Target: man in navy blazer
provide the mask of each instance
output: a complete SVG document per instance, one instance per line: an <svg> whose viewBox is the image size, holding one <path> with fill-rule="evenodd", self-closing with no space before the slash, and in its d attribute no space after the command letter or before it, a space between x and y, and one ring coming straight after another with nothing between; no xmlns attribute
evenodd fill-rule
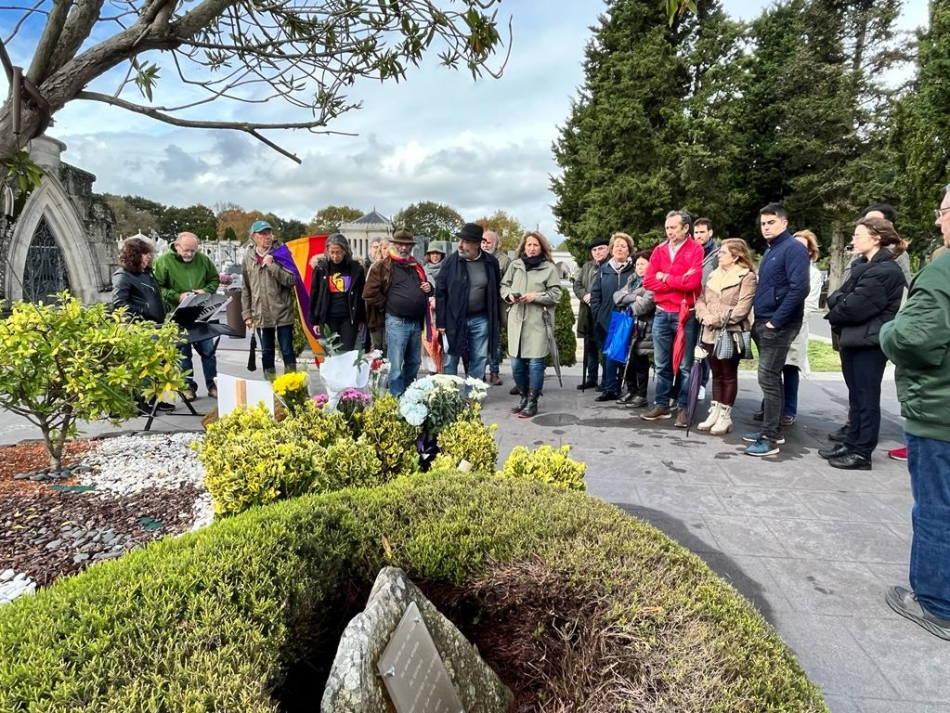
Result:
<svg viewBox="0 0 950 713"><path fill-rule="evenodd" d="M769 245L760 263L757 288L753 304L754 316L752 335L758 349L758 382L764 398L764 416L761 432L748 433L742 438L751 444L744 453L753 456L766 456L778 453L780 445L784 443L780 421L783 410L782 370L791 344L801 328L804 314L804 303L809 291L809 257L807 249L792 236L788 229L788 213L781 203L770 203L760 210L761 233Z"/></svg>

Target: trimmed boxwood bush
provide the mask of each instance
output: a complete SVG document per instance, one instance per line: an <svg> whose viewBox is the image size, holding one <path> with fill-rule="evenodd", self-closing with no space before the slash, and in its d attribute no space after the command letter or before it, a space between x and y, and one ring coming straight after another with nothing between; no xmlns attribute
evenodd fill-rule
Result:
<svg viewBox="0 0 950 713"><path fill-rule="evenodd" d="M431 584L460 585L502 562L543 561L580 593L597 587L599 607L617 630L635 638L629 656L649 655L654 664L639 688L664 710L743 711L826 711L820 697L790 653L757 612L698 559L658 531L607 504L585 495L515 480L439 473L400 479L379 488L343 491L276 503L219 522L199 532L164 541L88 571L0 609L0 711L277 711L288 673L304 657L332 658L347 599L358 606L380 567L390 563Z"/></svg>

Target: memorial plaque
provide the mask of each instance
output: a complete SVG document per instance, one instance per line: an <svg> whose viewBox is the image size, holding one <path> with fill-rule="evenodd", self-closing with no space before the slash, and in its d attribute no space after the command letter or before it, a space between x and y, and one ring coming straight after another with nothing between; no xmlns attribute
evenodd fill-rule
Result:
<svg viewBox="0 0 950 713"><path fill-rule="evenodd" d="M382 677L387 690L398 713L464 713L464 709L417 606L413 601L408 606L387 646L377 663L377 669Z"/></svg>

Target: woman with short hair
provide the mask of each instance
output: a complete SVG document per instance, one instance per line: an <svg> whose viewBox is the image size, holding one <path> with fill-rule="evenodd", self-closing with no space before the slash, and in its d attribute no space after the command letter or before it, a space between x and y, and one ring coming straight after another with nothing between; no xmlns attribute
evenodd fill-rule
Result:
<svg viewBox="0 0 950 713"><path fill-rule="evenodd" d="M718 268L712 272L696 303L696 318L703 327L699 339L702 347L708 354L713 386L712 402L708 417L696 427L701 431L709 431L714 435L724 435L733 429L731 413L737 396L738 386L738 368L741 355L738 347L734 348L732 357L721 359L716 356L715 346L724 330L734 341L739 333L751 329L750 315L757 286L757 277L748 246L744 240L732 238L722 241L719 251Z"/></svg>
<svg viewBox="0 0 950 713"><path fill-rule="evenodd" d="M856 223L852 241L853 251L858 257L854 263L849 279L828 298L829 311L826 316L839 343L843 373L849 392L849 427L844 442L818 452L834 468L853 470L871 470L871 454L877 445L880 425L880 401L881 383L887 359L880 347L879 335L881 327L895 317L900 307L906 282L903 272L895 260L901 253L905 244L889 220L867 217Z"/></svg>
<svg viewBox="0 0 950 713"><path fill-rule="evenodd" d="M537 414L539 397L542 392L546 357L550 354L544 319L544 311L548 309L553 324L553 313L561 296L560 277L552 259L552 249L546 238L539 231L530 231L524 235L516 251L516 258L510 265L502 279L500 291L501 297L510 306L507 317L508 352L510 356L514 381L521 397L519 404L510 411L522 418L530 418Z"/></svg>
<svg viewBox="0 0 950 713"><path fill-rule="evenodd" d="M633 239L627 233L617 232L612 235L608 246L610 257L599 266L595 274L591 289L590 307L600 350L604 351L613 312L622 311L615 304L613 299L614 293L621 289L635 269L632 257L635 247ZM604 355L605 367L602 383L603 391L595 400L599 402L616 401L620 395L620 371L623 367L623 362L612 359Z"/></svg>
<svg viewBox="0 0 950 713"><path fill-rule="evenodd" d="M161 289L152 272L152 265L154 258L154 247L151 242L141 238L131 237L123 241L118 257L119 268L113 274L112 304L113 308L125 307L132 318L162 323L167 315L161 294Z"/></svg>

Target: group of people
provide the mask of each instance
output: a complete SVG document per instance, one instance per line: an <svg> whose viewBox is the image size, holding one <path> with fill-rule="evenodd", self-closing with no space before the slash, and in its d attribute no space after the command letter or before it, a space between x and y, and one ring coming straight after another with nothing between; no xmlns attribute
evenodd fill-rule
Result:
<svg viewBox="0 0 950 713"><path fill-rule="evenodd" d="M646 422L675 418L673 426L686 429L690 370L697 343L705 354L703 382L711 376L712 395L709 413L696 428L719 436L732 431L740 360L751 357L752 342L758 350L758 382L763 395L761 407L751 417L762 426L743 436L748 456L774 456L785 442L783 429L796 423L800 373L808 374L808 317L818 310L822 284L817 237L810 231L789 232L787 210L775 202L760 209L760 230L769 246L757 267L744 239L715 240L712 221L703 217L694 222L685 211L670 211L665 220L666 242L638 253L631 237L623 232L589 244L592 259L581 268L574 288L581 302L577 334L584 338L584 372L579 389L597 388L599 402L615 402L625 407L646 408L638 417ZM895 317L907 286L905 243L895 230L893 207L878 203L866 209L857 222L852 241L854 259L840 287L828 297L828 319L839 347L850 400L848 426L831 437L842 441L820 452L834 468L868 470L879 435L881 383L886 360L879 343L880 326ZM604 354L616 312L625 312L635 320L626 360L618 361L616 351ZM651 359L656 378L652 406L646 396Z"/></svg>

